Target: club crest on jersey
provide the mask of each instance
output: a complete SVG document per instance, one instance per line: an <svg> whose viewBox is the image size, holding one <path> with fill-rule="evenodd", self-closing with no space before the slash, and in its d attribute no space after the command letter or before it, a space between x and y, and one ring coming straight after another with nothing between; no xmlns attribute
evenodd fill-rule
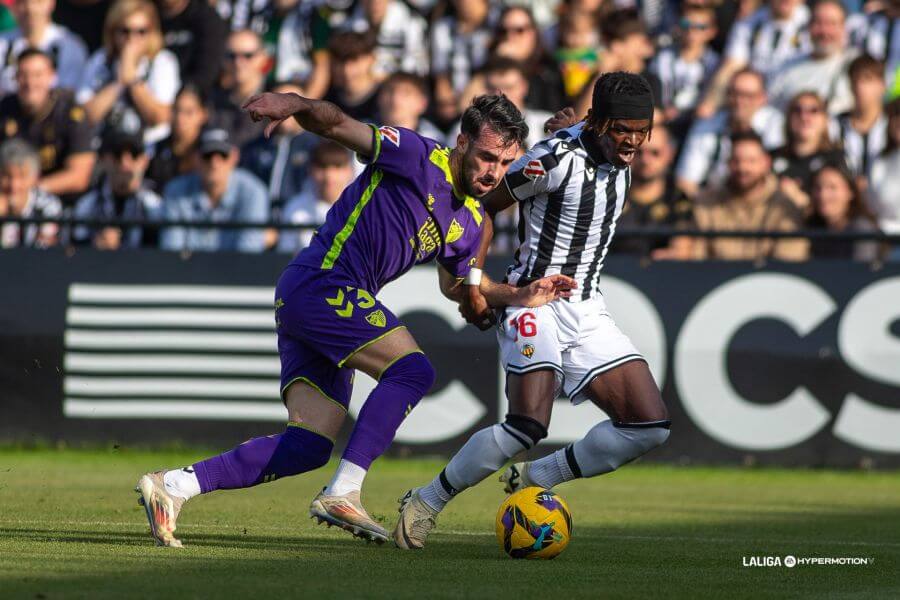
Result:
<svg viewBox="0 0 900 600"><path fill-rule="evenodd" d="M536 350L532 344L525 344L521 350L521 354L527 358L531 358Z"/></svg>
<svg viewBox="0 0 900 600"><path fill-rule="evenodd" d="M396 146L399 147L400 143L399 137L400 137L399 131L395 128L388 126L383 126L379 128L379 130L384 138L388 140Z"/></svg>
<svg viewBox="0 0 900 600"><path fill-rule="evenodd" d="M540 160L532 160L528 162L523 170L523 174L528 178L533 180L546 175L546 171L543 166Z"/></svg>
<svg viewBox="0 0 900 600"><path fill-rule="evenodd" d="M383 311L379 309L368 314L365 318L368 323L374 326L383 328L386 324L386 319L385 315Z"/></svg>
<svg viewBox="0 0 900 600"><path fill-rule="evenodd" d="M449 244L454 242L460 239L463 235L464 229L454 217L447 231L445 241Z"/></svg>

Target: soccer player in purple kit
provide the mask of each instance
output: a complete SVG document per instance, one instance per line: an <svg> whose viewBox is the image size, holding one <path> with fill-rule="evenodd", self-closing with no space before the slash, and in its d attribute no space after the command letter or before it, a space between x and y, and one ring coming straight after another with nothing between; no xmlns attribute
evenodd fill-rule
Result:
<svg viewBox="0 0 900 600"><path fill-rule="evenodd" d="M338 142L355 152L369 166L342 194L308 247L299 253L283 273L275 290L275 315L281 366L281 395L288 411L288 425L282 433L250 440L229 451L184 468L145 474L136 487L158 545L181 546L173 531L183 503L194 496L222 489L240 489L320 468L329 460L337 434L345 419L355 369L371 375L378 383L362 407L335 476L310 505L310 515L368 540L386 541L389 533L367 514L360 497L363 480L372 462L387 450L400 424L432 386L435 371L407 329L376 296L381 288L417 264L437 261L441 293L458 302L463 299L463 281L478 285L490 306L538 306L570 294L576 282L563 274L542 278L523 288L491 281L472 268L479 251L484 210L478 199L498 185L528 134L520 112L502 95L478 96L464 114L456 148L450 150L407 129L366 125L350 118L331 103L304 98L296 94L265 94L251 98L244 106L254 120L269 119L266 135L291 116L306 130Z"/></svg>

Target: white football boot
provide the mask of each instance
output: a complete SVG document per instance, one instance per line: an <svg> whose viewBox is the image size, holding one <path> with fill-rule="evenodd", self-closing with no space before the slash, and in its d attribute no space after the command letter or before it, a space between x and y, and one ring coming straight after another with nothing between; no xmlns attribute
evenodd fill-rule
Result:
<svg viewBox="0 0 900 600"><path fill-rule="evenodd" d="M438 513L422 500L417 488L409 490L399 501L400 505L398 510L400 518L393 532L393 541L398 548L407 550L423 548L427 537L436 524Z"/></svg>

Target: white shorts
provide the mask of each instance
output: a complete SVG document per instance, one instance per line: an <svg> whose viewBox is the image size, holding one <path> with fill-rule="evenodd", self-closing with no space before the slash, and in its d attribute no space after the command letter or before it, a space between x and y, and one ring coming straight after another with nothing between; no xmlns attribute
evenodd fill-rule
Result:
<svg viewBox="0 0 900 600"><path fill-rule="evenodd" d="M543 369L556 370L559 386L576 405L587 399L583 391L594 377L632 360L645 360L629 339L616 325L608 311L602 296L581 302L558 300L537 308L507 307L503 321L498 323L498 336L502 365L507 373L520 374Z"/></svg>

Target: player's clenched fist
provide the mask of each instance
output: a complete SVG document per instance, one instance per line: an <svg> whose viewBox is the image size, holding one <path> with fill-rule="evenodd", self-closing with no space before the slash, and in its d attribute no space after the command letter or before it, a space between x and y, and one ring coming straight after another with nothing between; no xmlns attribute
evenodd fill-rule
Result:
<svg viewBox="0 0 900 600"><path fill-rule="evenodd" d="M549 119L544 123L544 129L546 133L554 133L559 130L568 128L576 124L578 121L574 108L567 107L557 112Z"/></svg>

